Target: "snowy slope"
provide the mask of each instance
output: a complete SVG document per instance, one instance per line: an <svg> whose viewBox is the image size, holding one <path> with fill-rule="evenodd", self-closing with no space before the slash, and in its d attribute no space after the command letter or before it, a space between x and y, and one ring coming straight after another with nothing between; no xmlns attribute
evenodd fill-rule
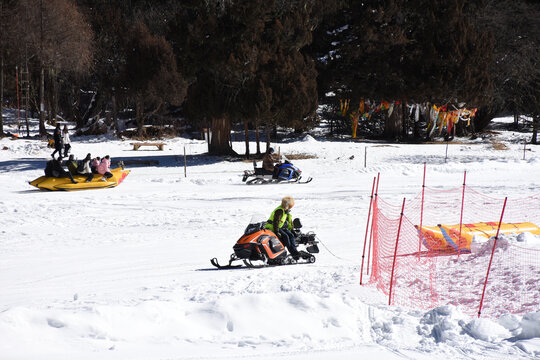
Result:
<svg viewBox="0 0 540 360"><path fill-rule="evenodd" d="M490 196L520 198L540 192L540 157L536 146L523 157L523 145L517 138L530 138L530 133L500 132L497 137L509 150L495 150L488 139L449 145L446 161L446 144L405 145L323 140L310 137L273 145L285 154L300 153L314 154L317 158L294 161L306 174L315 178L310 184L250 186L241 183L241 173L252 166L250 162L230 161L205 155L206 143L182 138L168 139L164 152L146 148L134 152L128 141L102 138L72 137L73 153L81 159L89 152L95 155L111 155L113 161L124 160L132 171L122 184L112 189L76 192L42 192L26 183L41 175L51 152L41 140L0 140L0 359L226 359L231 358L284 359L356 359L360 358L409 359L523 359L540 357L540 311L518 316L508 314L498 319L471 318L449 305L427 311L387 306L387 299L373 288L358 285L364 234L373 177L381 172L380 195L396 204L421 190L423 163L428 162L428 186L451 189L462 184L463 170L467 170L467 184ZM293 215L302 219L304 229L314 231L323 243L315 264L263 269L214 270L208 260L217 256L223 263L254 213L269 214L286 194L297 199ZM187 178L184 174L184 146L188 155ZM244 152L243 141L233 143L235 151Z"/></svg>

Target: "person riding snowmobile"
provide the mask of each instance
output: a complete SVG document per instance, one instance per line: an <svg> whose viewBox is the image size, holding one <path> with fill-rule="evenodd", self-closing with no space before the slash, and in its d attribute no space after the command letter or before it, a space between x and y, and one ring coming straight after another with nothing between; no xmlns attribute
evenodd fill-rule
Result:
<svg viewBox="0 0 540 360"><path fill-rule="evenodd" d="M296 248L295 237L291 231L293 228L292 217L290 210L294 205L294 198L290 196L287 196L282 199L281 204L271 214L264 228L271 230L281 241L286 247L295 260L298 260L300 254Z"/></svg>
<svg viewBox="0 0 540 360"><path fill-rule="evenodd" d="M271 147L269 147L266 152L263 158L262 168L263 168L264 173L270 175L274 173L275 169L276 156L274 154L274 149Z"/></svg>

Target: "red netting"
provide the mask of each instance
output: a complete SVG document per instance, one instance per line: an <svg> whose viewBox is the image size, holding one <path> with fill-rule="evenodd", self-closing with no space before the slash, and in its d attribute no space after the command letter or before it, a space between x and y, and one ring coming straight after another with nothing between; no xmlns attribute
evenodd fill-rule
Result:
<svg viewBox="0 0 540 360"><path fill-rule="evenodd" d="M397 244L401 207L387 203L379 197L375 197L373 207L372 273L369 281L392 298L388 300L392 304L426 309L445 304L459 305L464 312L474 315L478 313L490 258L503 207L504 200L486 196L468 187L462 187L445 191L427 188L411 200L405 202L399 237ZM482 311L482 315L495 316L506 312L519 313L538 311L540 304L540 251L538 242L540 219L540 194L522 199L508 199L505 210L486 288ZM392 268L394 275L391 280Z"/></svg>

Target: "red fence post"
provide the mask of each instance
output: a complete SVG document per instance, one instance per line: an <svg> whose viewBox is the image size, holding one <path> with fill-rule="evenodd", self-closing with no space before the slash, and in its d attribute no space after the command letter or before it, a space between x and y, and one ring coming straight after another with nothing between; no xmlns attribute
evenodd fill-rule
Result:
<svg viewBox="0 0 540 360"><path fill-rule="evenodd" d="M372 220L371 226L369 242L368 248L367 267L367 274L369 274L369 263L371 252L371 246L373 231L373 222ZM374 204L376 203L378 191L379 183L379 179L380 173L378 173L377 178L375 191L374 198Z"/></svg>
<svg viewBox="0 0 540 360"><path fill-rule="evenodd" d="M492 262L499 234L500 228L504 213L507 201L507 197L505 197L504 203L496 235L494 239L494 242L490 259L484 284L478 312L478 317L480 317L484 299L485 292Z"/></svg>
<svg viewBox="0 0 540 360"><path fill-rule="evenodd" d="M466 184L466 176L467 172L465 170L464 174L463 187L462 196L461 211L460 218L460 222L459 235L457 240L458 250L458 258L459 258L461 251L461 246L460 246L462 230L462 224L464 208L464 200Z"/></svg>
<svg viewBox="0 0 540 360"><path fill-rule="evenodd" d="M360 281L360 285L362 285L363 273L364 260L367 241L367 237L369 229L369 227L371 212L373 201L373 194L374 194L376 178L374 176L373 180L372 191L371 195L369 208L367 220L365 238L363 247L362 260L361 268Z"/></svg>
<svg viewBox="0 0 540 360"><path fill-rule="evenodd" d="M425 186L426 170L426 162L424 162L424 171L423 176L422 191L421 210L420 218L419 233L419 240L418 255L418 259L420 258L421 246L422 231L423 219L424 199Z"/></svg>
<svg viewBox="0 0 540 360"><path fill-rule="evenodd" d="M392 267L390 283L389 296L389 305L391 305L392 296L392 292L394 275L395 266L397 254L398 246L399 239L402 222L402 220L404 213L405 199L404 197L401 211L399 224L397 234L395 249Z"/></svg>

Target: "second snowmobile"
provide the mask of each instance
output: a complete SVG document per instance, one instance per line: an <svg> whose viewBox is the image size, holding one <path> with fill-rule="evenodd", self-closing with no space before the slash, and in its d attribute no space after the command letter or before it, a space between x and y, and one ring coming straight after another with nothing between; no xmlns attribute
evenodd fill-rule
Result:
<svg viewBox="0 0 540 360"><path fill-rule="evenodd" d="M312 263L316 260L314 254L320 252L317 243L316 236L313 232L303 233L299 230L302 226L301 221L297 218L293 220L293 228L292 232L295 236L296 244L305 248L305 250L299 250L299 255L296 259L287 253L286 249L276 235L271 231L264 228L266 222L251 221L240 238L233 247L234 253L230 257L228 265L220 265L215 257L210 260L213 265L220 269L227 269L236 268L244 266L251 267L262 267L276 265L288 265L304 263Z"/></svg>
<svg viewBox="0 0 540 360"><path fill-rule="evenodd" d="M245 170L242 181L249 185L256 184L283 183L309 183L313 179L310 177L305 180L302 180L302 171L297 167L292 164L289 160L285 160L285 161L276 165L273 173L265 171L264 168L257 168L255 160L254 163L254 171Z"/></svg>

